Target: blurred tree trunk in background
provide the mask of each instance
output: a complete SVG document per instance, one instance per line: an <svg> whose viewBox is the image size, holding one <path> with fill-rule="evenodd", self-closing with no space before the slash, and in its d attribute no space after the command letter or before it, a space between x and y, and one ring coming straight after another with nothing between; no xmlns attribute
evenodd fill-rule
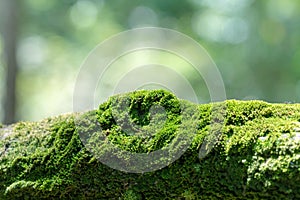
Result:
<svg viewBox="0 0 300 200"><path fill-rule="evenodd" d="M18 27L19 5L19 0L1 0L1 9L2 27L2 31L4 43L4 60L6 68L5 73L6 71L6 82L3 96L4 108L4 123L9 124L15 122L16 106L16 80L18 69L18 65L16 55L17 42L18 34Z"/></svg>

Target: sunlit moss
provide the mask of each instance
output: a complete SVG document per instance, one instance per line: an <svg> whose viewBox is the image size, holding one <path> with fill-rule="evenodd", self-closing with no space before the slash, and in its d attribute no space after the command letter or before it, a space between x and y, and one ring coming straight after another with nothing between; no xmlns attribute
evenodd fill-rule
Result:
<svg viewBox="0 0 300 200"><path fill-rule="evenodd" d="M155 91L140 91L123 95L114 96L100 106L98 110L85 113L75 113L46 119L39 122L20 122L8 127L0 128L0 199L141 199L300 199L300 123L300 104L271 104L260 101L240 101L230 100L222 103L226 108L225 120L222 124L222 133L214 148L202 159L198 158L199 150L205 137L211 133L211 109L214 104L195 105L176 98L173 94L160 90ZM193 110L197 110L189 120L197 122L197 130L190 146L184 154L176 161L163 169L152 172L137 174L127 173L113 169L99 162L84 146L78 132L84 130L92 134L99 131L96 124L100 124L102 129L113 143L123 149L134 152L149 152L162 148L167 145L178 132L178 127L182 122L181 105L189 105ZM166 119L159 111L158 116L165 120L164 127L144 140L131 133L134 129L120 125L127 120L135 124L142 130L148 130L147 126L151 128L151 104L161 105L166 113ZM130 118L126 119L125 112L114 112L112 106L122 106L124 102L128 105ZM90 123L94 116L97 123Z"/></svg>

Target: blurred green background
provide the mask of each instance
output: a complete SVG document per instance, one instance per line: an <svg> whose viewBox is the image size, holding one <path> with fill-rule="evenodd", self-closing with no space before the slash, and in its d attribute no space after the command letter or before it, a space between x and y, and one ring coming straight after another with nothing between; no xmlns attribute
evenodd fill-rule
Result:
<svg viewBox="0 0 300 200"><path fill-rule="evenodd" d="M173 29L181 32L191 37L201 44L208 52L218 67L222 75L228 99L259 99L271 102L300 102L300 1L292 0L188 0L184 1L176 0L153 0L149 1L135 0L120 1L114 0L0 0L0 51L1 57L0 61L1 121L5 123L9 123L20 120L37 120L50 116L72 111L72 101L73 89L80 66L90 51L101 42L111 36L125 30L138 27L155 26Z"/></svg>

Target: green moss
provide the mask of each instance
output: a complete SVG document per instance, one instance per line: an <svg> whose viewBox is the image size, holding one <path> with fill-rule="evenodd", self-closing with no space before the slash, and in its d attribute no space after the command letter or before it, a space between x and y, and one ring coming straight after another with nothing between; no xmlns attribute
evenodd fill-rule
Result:
<svg viewBox="0 0 300 200"><path fill-rule="evenodd" d="M223 103L198 105L178 99L171 93L160 90L154 91L139 91L112 97L106 102L99 106L99 110L82 113L75 113L46 119L39 122L20 122L13 125L0 128L0 199L146 199L300 199L300 104L271 104L260 101L243 101L229 100ZM159 149L170 147L170 154L180 150L177 145L184 145L184 141L176 140L180 134L188 135L192 134L192 141L183 155L173 163L157 171L138 174L128 173L113 169L99 162L96 158L112 150L102 142L109 141L115 146L124 151L149 154ZM200 160L198 156L204 140L210 136L217 129L221 133L212 150ZM212 126L211 120L222 119L218 115L213 116L211 112L218 106L225 109L224 121L220 120L219 126ZM97 152L87 151L94 146ZM122 164L130 165L126 159Z"/></svg>
<svg viewBox="0 0 300 200"><path fill-rule="evenodd" d="M107 131L107 136L113 144L124 150L141 153L145 153L160 149L167 144L173 139L180 124L181 116L180 101L173 94L162 91L151 91L149 92L143 91L132 92L130 95L120 95L110 99L104 104L100 106L97 113L99 117L100 126L103 127L103 131ZM157 123L150 124L150 108L156 105L165 110L157 110Z"/></svg>

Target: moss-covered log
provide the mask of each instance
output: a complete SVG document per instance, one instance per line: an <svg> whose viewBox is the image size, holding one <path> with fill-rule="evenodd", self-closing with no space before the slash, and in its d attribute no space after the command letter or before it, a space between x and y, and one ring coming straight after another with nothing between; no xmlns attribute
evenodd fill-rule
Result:
<svg viewBox="0 0 300 200"><path fill-rule="evenodd" d="M229 100L223 103L198 105L178 99L170 93L160 90L154 91L140 91L112 97L97 110L84 113L68 114L43 120L39 122L21 122L0 128L0 199L157 199L300 199L300 104L271 104L260 101L243 101ZM118 155L120 159L115 160L115 164L112 168L101 162L109 158L107 153L117 154L111 146L107 146L108 142L126 152L139 153L146 155L172 144L168 150L174 152L183 150L175 146L184 144L184 140L176 142L177 136L183 133L188 135L194 131L191 141L180 157L170 164L159 170L142 173L134 173L124 172L129 166L137 165L135 169L142 172L143 163L133 163L123 154ZM206 155L199 158L199 152L202 147L202 143L213 134L212 121L216 120L211 112L214 106L225 107L224 120L219 120L218 136L213 144L213 148ZM153 116L151 109L153 105L164 108L163 113L159 108L155 115L158 122L165 122L156 124L150 123ZM183 109L188 110L188 117L184 116ZM158 164L163 162L163 158L157 160ZM90 151L95 144L95 151ZM124 170L116 170L123 166ZM146 135L139 135L145 131ZM133 124L137 126L128 126Z"/></svg>

